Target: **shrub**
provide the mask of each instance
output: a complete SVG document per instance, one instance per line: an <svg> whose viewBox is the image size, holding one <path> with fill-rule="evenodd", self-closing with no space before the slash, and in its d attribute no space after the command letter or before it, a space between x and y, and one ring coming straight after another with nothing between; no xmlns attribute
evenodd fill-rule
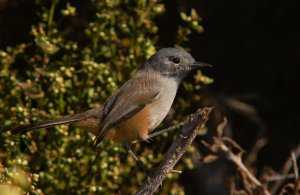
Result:
<svg viewBox="0 0 300 195"><path fill-rule="evenodd" d="M155 52L159 45L158 27L154 21L165 12L164 5L154 0L128 1L113 0L109 1L95 0L88 3L88 14L80 12L80 8L64 1L55 0L50 3L46 1L36 1L39 23L33 23L30 34L31 41L8 47L0 52L1 67L0 74L0 119L4 129L10 129L19 125L31 123L63 115L77 113L86 108L98 107L129 78L144 61ZM119 145L102 143L99 150L95 151L92 146L93 135L72 126L64 125L37 132L29 132L20 136L11 137L8 132L1 133L0 146L0 190L1 194L12 193L30 192L34 194L69 193L92 193L96 192L111 193L133 193L145 179L145 174L139 169L134 161ZM202 32L201 19L193 9L190 15L182 13L183 25L178 28L177 43L183 44L193 30ZM141 143L136 143L135 149L149 168L156 166L162 158L165 144L140 148ZM170 175L170 179L164 183L162 191L182 192L182 187L175 181L179 175ZM185 84L188 91L199 90L199 83L211 81L202 75L201 79L196 79L196 87ZM180 105L176 107L180 111L184 109L182 100ZM199 78L202 72L198 72L195 78ZM190 162L187 157L183 162Z"/></svg>

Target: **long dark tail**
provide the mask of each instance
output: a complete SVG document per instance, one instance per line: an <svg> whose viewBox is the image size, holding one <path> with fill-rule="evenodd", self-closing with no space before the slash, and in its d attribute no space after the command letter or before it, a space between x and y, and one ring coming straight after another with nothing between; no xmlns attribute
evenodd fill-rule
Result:
<svg viewBox="0 0 300 195"><path fill-rule="evenodd" d="M69 123L79 121L85 118L85 116L83 113L79 113L79 114L64 116L60 117L60 118L43 121L35 124L32 124L18 127L12 130L11 131L13 135L26 132L29 131L43 128L55 126L57 125Z"/></svg>

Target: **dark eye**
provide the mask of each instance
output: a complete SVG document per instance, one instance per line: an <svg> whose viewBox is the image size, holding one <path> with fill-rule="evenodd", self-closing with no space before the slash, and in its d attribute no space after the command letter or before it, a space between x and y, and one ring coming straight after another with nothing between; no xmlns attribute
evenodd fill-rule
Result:
<svg viewBox="0 0 300 195"><path fill-rule="evenodd" d="M174 57L170 59L174 64L179 64L180 63L180 59L175 57Z"/></svg>

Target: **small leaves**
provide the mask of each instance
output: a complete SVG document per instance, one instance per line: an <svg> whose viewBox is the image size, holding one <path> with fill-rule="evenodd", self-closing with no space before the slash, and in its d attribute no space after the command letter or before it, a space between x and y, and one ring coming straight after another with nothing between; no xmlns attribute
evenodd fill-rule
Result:
<svg viewBox="0 0 300 195"><path fill-rule="evenodd" d="M89 9L82 7L75 7L71 1L63 1L59 0L47 1L37 0L35 8L38 19L32 24L30 35L26 42L0 50L0 109L1 129L10 129L19 125L31 123L63 115L77 113L86 109L101 106L107 98L129 79L145 60L155 53L157 48L162 46L158 44L159 36L156 22L157 17L166 11L164 4L159 1L110 1L96 0L84 2ZM98 152L91 149L93 135L83 131L71 125L65 125L13 137L6 133L0 133L0 153L2 166L0 166L0 184L5 183L5 187L22 186L21 182L12 184L13 179L7 175L15 170L23 170L28 188L20 189L20 193L47 194L66 193L79 194L89 194L94 193L115 194L121 191L127 194L132 194L146 177L137 167L135 163L118 145L109 143L102 143ZM163 159L164 141L154 153L153 148L135 146L139 152L151 166L155 166ZM188 31L199 25L199 17L193 9L191 15L191 21L187 21L183 31ZM169 186L174 186L174 191L182 193L181 186L172 184L172 180L176 179L175 174L170 176ZM188 40L188 33L177 40L179 44ZM131 176L133 172L139 175L138 179ZM192 92L195 88L191 84L188 89ZM192 160L186 160L190 165Z"/></svg>
<svg viewBox="0 0 300 195"><path fill-rule="evenodd" d="M72 4L68 3L67 2L66 9L62 9L61 12L63 16L75 16L76 14L76 7L71 6L71 5Z"/></svg>
<svg viewBox="0 0 300 195"><path fill-rule="evenodd" d="M35 38L35 42L39 48L41 48L44 53L50 55L52 55L56 53L57 51L58 53L59 47L49 41L51 40L46 36L38 36Z"/></svg>
<svg viewBox="0 0 300 195"><path fill-rule="evenodd" d="M191 9L190 15L185 14L187 13L181 12L180 11L180 15L181 19L185 22L185 25L183 26L179 26L178 28L177 35L177 39L181 41L177 44L181 44L184 42L188 41L188 36L194 31L198 32L196 33L200 33L204 32L204 28L203 27L199 22L202 22L202 18L198 16L198 15L195 9Z"/></svg>

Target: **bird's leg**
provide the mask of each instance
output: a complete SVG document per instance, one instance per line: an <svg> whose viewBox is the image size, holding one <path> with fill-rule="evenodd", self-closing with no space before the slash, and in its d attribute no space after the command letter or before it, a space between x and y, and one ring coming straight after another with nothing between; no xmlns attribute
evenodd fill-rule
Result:
<svg viewBox="0 0 300 195"><path fill-rule="evenodd" d="M131 148L130 144L126 143L128 144L124 144L124 147L126 150L132 157L137 163L138 165L142 170L144 172L150 177L152 174L152 172L148 169L146 167L142 161L135 155L131 149Z"/></svg>

